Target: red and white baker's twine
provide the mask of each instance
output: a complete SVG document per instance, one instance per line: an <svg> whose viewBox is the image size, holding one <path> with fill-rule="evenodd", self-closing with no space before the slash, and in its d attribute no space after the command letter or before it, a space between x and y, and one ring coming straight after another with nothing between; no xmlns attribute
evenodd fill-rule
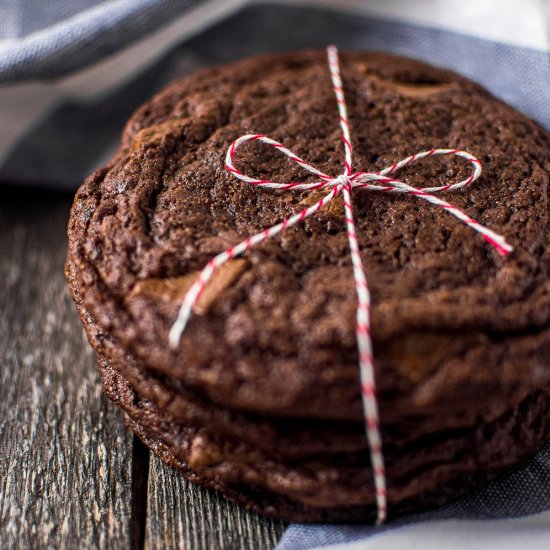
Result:
<svg viewBox="0 0 550 550"><path fill-rule="evenodd" d="M456 207L437 197L433 193L467 187L481 175L481 162L467 152L454 149L433 149L412 155L378 172L352 172L352 149L347 112L336 46L331 46L327 48L329 66L337 102L345 156L345 169L343 174L335 177L323 173L293 153L282 144L262 134L250 134L242 136L232 143L227 152L225 163L227 169L239 179L254 186L273 189L313 190L327 188L331 191L315 204L271 227L264 230L229 248L210 260L187 293L169 335L170 346L177 347L195 304L214 273L221 265L267 239L271 238L317 212L342 192L344 204L346 224L358 301L356 320L356 327L364 418L376 493L377 511L377 523L385 521L387 507L386 478L379 423L370 324L370 295L357 239L351 197L351 189L410 194L441 207L479 233L505 257L512 249L503 237L477 222ZM260 141L275 148L308 171L318 176L319 181L312 183L295 182L282 183L248 177L234 166L234 156L240 146L249 141ZM390 176L395 172L424 158L439 155L450 155L464 158L473 166L473 173L466 179L458 183L418 189Z"/></svg>

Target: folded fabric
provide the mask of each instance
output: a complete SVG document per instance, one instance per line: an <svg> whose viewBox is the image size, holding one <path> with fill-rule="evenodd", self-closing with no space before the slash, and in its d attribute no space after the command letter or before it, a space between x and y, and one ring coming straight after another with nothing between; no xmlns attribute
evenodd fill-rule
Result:
<svg viewBox="0 0 550 550"><path fill-rule="evenodd" d="M321 548L328 550L344 548L351 550L365 549L394 550L417 548L424 550L521 550L541 550L550 548L550 443L522 469L495 481L479 492L462 499L437 511L402 518L380 527L369 525L293 525L288 528L276 550L305 550Z"/></svg>
<svg viewBox="0 0 550 550"><path fill-rule="evenodd" d="M24 79L51 78L67 74L88 64L93 63L135 40L197 4L197 0L68 0L62 1L16 0L0 5L0 82L12 82Z"/></svg>
<svg viewBox="0 0 550 550"><path fill-rule="evenodd" d="M518 11L515 0L478 2L474 0L419 0L412 2L377 0L351 0L335 3L321 0L296 2L246 2L242 0L218 0L202 3L196 1L134 0L64 2L65 10L56 7L60 2L13 2L2 6L0 53L0 101L0 181L75 189L89 172L106 161L115 149L124 122L138 105L170 80L198 68L262 52L321 47L333 42L341 49L371 49L406 55L450 68L483 83L490 91L550 128L549 43L548 2L524 1ZM70 69L87 65L78 71L59 77Z"/></svg>

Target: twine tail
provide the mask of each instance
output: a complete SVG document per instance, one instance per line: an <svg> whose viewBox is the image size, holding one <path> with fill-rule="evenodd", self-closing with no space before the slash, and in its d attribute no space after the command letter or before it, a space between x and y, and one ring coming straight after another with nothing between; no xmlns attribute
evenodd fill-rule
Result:
<svg viewBox="0 0 550 550"><path fill-rule="evenodd" d="M260 232L229 248L212 259L201 272L195 282L186 294L181 306L176 320L172 326L169 335L169 343L172 349L177 348L190 317L193 309L205 288L217 269L231 259L240 255L252 247L282 232L288 228L301 222L321 209L334 199L342 189L342 183L332 188L330 192L313 205L275 225Z"/></svg>
<svg viewBox="0 0 550 550"><path fill-rule="evenodd" d="M385 470L379 421L379 414L377 401L372 342L370 331L370 295L363 265L360 255L352 209L350 185L343 188L344 204L348 238L358 301L356 326L363 408L366 434L369 446L371 465L374 480L377 508L377 525L385 521L387 513L387 496Z"/></svg>

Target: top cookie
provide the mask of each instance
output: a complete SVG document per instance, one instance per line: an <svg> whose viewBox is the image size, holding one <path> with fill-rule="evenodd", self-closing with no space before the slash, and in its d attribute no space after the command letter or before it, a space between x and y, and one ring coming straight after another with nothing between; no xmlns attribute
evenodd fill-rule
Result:
<svg viewBox="0 0 550 550"><path fill-rule="evenodd" d="M336 104L324 52L265 56L200 72L177 81L138 110L125 129L121 149L109 166L93 174L77 192L69 226L70 285L77 285L84 304L100 326L149 368L172 376L215 404L273 415L358 420L362 417L354 323L356 298L341 200L222 268L202 298L176 352L168 347L168 334L186 290L211 257L248 236L278 222L322 197L327 192L277 191L254 188L239 181L224 169L224 156L231 142L245 133L261 132L279 141L327 174L343 173L343 156ZM357 170L379 170L417 151L439 147L466 149L482 161L483 175L471 188L444 194L445 198L509 240L515 251L503 259L477 234L440 209L413 197L354 191L353 200L360 246L372 294L372 330L382 423L388 426L411 422L421 432L471 424L477 417L489 421L550 380L547 358L550 351L550 301L547 186L550 167L550 137L544 130L461 76L406 59L378 54L354 53L340 56ZM247 174L275 181L311 180L308 174L267 146L253 144L240 148L237 164ZM466 162L433 158L410 167L401 177L419 188L463 180L471 171Z"/></svg>

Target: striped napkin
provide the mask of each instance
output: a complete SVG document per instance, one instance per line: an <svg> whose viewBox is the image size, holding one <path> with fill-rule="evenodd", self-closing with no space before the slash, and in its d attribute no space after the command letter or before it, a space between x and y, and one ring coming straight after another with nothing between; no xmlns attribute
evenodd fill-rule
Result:
<svg viewBox="0 0 550 550"><path fill-rule="evenodd" d="M549 0L461 0L304 0L300 1L192 0L11 0L0 5L0 182L73 189L95 168L103 164L117 148L120 131L134 109L173 78L211 64L225 62L257 53L319 47L334 43L341 49L375 49L411 56L458 71L484 84L490 91L550 128Z"/></svg>

